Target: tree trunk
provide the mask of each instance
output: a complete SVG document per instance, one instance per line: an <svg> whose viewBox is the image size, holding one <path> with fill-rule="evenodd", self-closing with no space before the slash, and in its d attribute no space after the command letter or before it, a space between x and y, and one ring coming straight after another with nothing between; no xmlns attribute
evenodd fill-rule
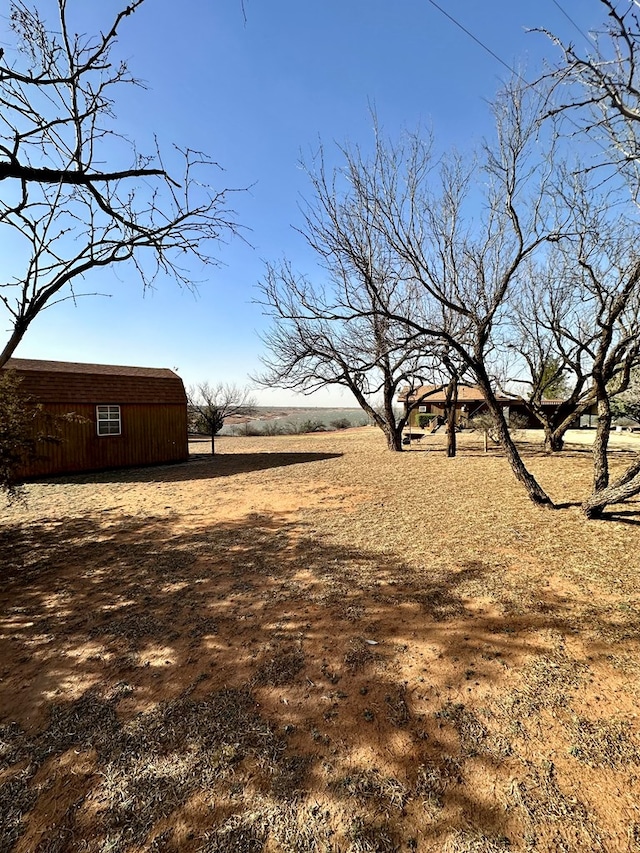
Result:
<svg viewBox="0 0 640 853"><path fill-rule="evenodd" d="M593 448L594 480L593 490L594 494L602 491L606 489L609 483L609 478L608 459L607 452L612 418L610 405L608 397L605 391L605 396L600 399L598 403L598 423Z"/></svg>
<svg viewBox="0 0 640 853"><path fill-rule="evenodd" d="M215 455L215 433L212 432L211 437L211 451L212 455Z"/></svg>
<svg viewBox="0 0 640 853"><path fill-rule="evenodd" d="M624 501L640 492L640 456L619 478L610 485L592 494L588 500L583 503L582 507L587 518L598 518L607 505Z"/></svg>
<svg viewBox="0 0 640 853"><path fill-rule="evenodd" d="M456 408L458 393L457 379L454 376L450 381L446 390L445 403L445 408L447 424L447 456L451 458L455 457L457 448L456 431Z"/></svg>
<svg viewBox="0 0 640 853"><path fill-rule="evenodd" d="M370 419L372 423L382 430L385 436L388 449L394 452L402 452L402 430L406 420L402 417L397 425L393 406L395 386L387 375L384 386L383 395L383 405L381 409L373 408L367 400L360 387L355 384L348 385L360 406Z"/></svg>
<svg viewBox="0 0 640 853"><path fill-rule="evenodd" d="M524 464L516 447L509 433L504 416L500 410L500 419L498 423L498 429L500 440L512 469L515 476L524 486L530 498L534 503L551 507L553 504L549 497L540 486L533 475L529 472Z"/></svg>
<svg viewBox="0 0 640 853"><path fill-rule="evenodd" d="M387 428L383 428L387 442L387 446L390 451L397 452L403 452L402 439L402 434L401 430L395 429L392 426Z"/></svg>
<svg viewBox="0 0 640 853"><path fill-rule="evenodd" d="M564 432L560 433L545 426L544 429L545 436L544 445L545 449L549 452L559 452L563 450L564 446Z"/></svg>
<svg viewBox="0 0 640 853"><path fill-rule="evenodd" d="M455 421L455 410L454 413L453 424L450 419L448 420L447 431L447 457L452 458L456 456L457 448L457 441Z"/></svg>
<svg viewBox="0 0 640 853"><path fill-rule="evenodd" d="M12 332L4 348L0 354L0 368L2 368L12 356L15 350L23 338L29 324L27 323L16 321Z"/></svg>
<svg viewBox="0 0 640 853"><path fill-rule="evenodd" d="M402 443L402 427L397 425L395 413L393 408L395 387L391 379L391 373L388 369L386 372L383 393L383 402L385 426L384 431L387 438L387 443L388 449L394 452L402 452L403 448Z"/></svg>
<svg viewBox="0 0 640 853"><path fill-rule="evenodd" d="M561 404L557 411L553 413L546 412L541 405L525 402L529 411L539 422L544 430L545 438L544 447L547 452L559 452L564 449L565 435L568 429L572 428L579 420L581 415L588 411L595 401L595 397L589 396L578 403L572 404L568 401Z"/></svg>
<svg viewBox="0 0 640 853"><path fill-rule="evenodd" d="M502 407L496 398L487 375L479 361L474 366L474 371L479 384L483 392L488 407L495 420L499 439L515 476L524 486L530 499L538 505L553 507L553 502L537 482L534 476L527 470L511 437Z"/></svg>

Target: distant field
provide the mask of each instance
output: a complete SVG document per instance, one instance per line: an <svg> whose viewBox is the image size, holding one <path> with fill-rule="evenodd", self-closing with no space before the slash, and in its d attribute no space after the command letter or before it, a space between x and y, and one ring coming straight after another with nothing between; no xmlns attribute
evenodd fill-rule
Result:
<svg viewBox="0 0 640 853"><path fill-rule="evenodd" d="M361 408L333 408L311 407L307 408L297 407L286 408L258 407L255 418L241 420L251 428L259 429L267 422L279 422L285 430L288 424L298 425L306 421L319 421L327 428L331 428L332 421L347 418L353 427L367 425L368 420ZM221 434L230 435L237 431L238 425L233 423L231 418L222 429Z"/></svg>
<svg viewBox="0 0 640 853"><path fill-rule="evenodd" d="M566 452L548 457L535 434L526 433L520 447L530 467L561 510L542 509L529 502L497 449L484 454L480 434L461 433L459 457L446 459L443 434L430 435L402 455L388 452L378 429L258 438L220 437L214 458L199 441L188 464L62 478L27 485L28 504L5 509L0 524L3 581L0 590L0 846L3 853L90 851L128 853L632 853L640 848L640 500L612 508L606 519L588 522L578 508L591 486L590 448L571 441ZM610 456L614 476L632 456L629 449L616 444Z"/></svg>

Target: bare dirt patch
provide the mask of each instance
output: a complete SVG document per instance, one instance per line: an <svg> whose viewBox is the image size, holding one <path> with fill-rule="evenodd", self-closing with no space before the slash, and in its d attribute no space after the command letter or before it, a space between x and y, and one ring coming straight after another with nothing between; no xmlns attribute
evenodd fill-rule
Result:
<svg viewBox="0 0 640 853"><path fill-rule="evenodd" d="M463 435L459 457L446 460L439 435L400 455L386 452L380 433L368 429L344 433L264 438L219 438L216 458L199 452L185 465L52 480L28 486L28 505L6 509L0 528L3 580L0 604L0 851L76 851L383 853L387 851L640 851L640 734L638 721L640 645L640 503L614 507L608 519L587 523L578 509L591 480L588 448L570 445L566 453L549 458L533 443L523 447L533 470L562 510L535 508L518 489L499 451L483 454L479 438ZM612 453L612 467L623 466L629 450Z"/></svg>

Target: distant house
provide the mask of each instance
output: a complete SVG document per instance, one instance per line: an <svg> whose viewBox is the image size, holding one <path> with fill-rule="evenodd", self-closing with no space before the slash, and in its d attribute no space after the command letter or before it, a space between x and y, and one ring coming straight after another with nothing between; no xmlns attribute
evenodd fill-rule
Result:
<svg viewBox="0 0 640 853"><path fill-rule="evenodd" d="M425 385L414 390L406 389L399 394L398 401L404 404L405 409L412 407L408 423L408 427L420 427L420 416L428 416L430 420L439 419L441 423L445 417L445 408L446 390L436 385ZM473 417L487 412L485 398L477 385L459 384L456 406L456 424L465 427ZM522 403L510 397L499 395L497 399L502 406L508 419L517 415L519 425L523 428L540 428L540 423L527 409ZM542 406L552 411L558 408L562 400L542 400Z"/></svg>
<svg viewBox="0 0 640 853"><path fill-rule="evenodd" d="M77 417L67 420L58 419L54 422L62 440L58 443L41 443L36 457L20 475L28 478L53 474L70 473L184 461L188 458L186 394L181 378L170 369L163 369L46 361L14 358L9 360L4 369L13 370L21 379L20 390L41 406L44 414L55 417L73 414Z"/></svg>

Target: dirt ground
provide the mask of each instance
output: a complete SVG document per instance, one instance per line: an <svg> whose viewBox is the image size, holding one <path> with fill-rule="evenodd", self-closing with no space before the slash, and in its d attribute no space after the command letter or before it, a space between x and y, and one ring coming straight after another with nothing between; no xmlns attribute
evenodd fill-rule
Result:
<svg viewBox="0 0 640 853"><path fill-rule="evenodd" d="M16 853L113 852L300 853L494 853L498 851L640 851L640 501L614 507L604 520L588 522L579 511L591 478L589 448L573 443L564 453L549 457L533 442L522 447L528 463L560 509L541 509L528 502L498 450L483 454L479 436L462 434L458 458L448 460L437 433L402 454L388 453L378 430L369 428L317 435L218 439L215 458L202 441L187 464L52 480L28 486L28 504L4 509L0 526L0 851ZM631 451L622 444L611 453L613 474L627 462Z"/></svg>

